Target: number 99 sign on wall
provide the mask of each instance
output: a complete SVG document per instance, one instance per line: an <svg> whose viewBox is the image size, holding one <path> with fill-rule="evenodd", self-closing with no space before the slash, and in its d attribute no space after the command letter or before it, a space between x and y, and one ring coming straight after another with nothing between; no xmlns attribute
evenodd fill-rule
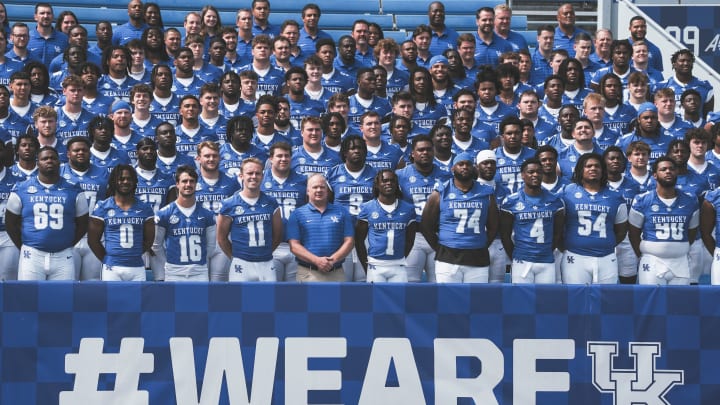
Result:
<svg viewBox="0 0 720 405"><path fill-rule="evenodd" d="M717 25L717 21L720 21L720 11L719 7L693 6L682 5L684 6L640 6L641 10L667 30L666 31L689 49L698 57L702 59L717 71L720 67L720 29ZM669 60L669 56L665 58Z"/></svg>

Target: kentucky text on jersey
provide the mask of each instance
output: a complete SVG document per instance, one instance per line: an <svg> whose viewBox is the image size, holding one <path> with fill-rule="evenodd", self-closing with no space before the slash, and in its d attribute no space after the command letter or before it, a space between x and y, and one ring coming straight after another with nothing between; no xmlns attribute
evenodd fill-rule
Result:
<svg viewBox="0 0 720 405"><path fill-rule="evenodd" d="M537 211L533 212L520 212L516 214L518 220L527 220L543 218L550 218L554 216L556 212L550 211Z"/></svg>
<svg viewBox="0 0 720 405"><path fill-rule="evenodd" d="M611 207L602 205L595 204L581 203L576 203L574 208L578 211L589 211L602 212L609 213Z"/></svg>
<svg viewBox="0 0 720 405"><path fill-rule="evenodd" d="M483 203L479 201L448 201L447 203L447 207L453 209L475 208L482 209L483 207Z"/></svg>
<svg viewBox="0 0 720 405"><path fill-rule="evenodd" d="M277 199L278 198L283 198L281 199L290 198L300 198L300 192L298 191L278 191L269 190L265 191L262 191L267 195Z"/></svg>
<svg viewBox="0 0 720 405"><path fill-rule="evenodd" d="M172 228L171 231L172 236L197 235L203 235L205 231L205 228L197 227L186 227L184 228Z"/></svg>
<svg viewBox="0 0 720 405"><path fill-rule="evenodd" d="M66 197L62 196L42 195L30 195L29 198L29 202L34 203L38 202L49 203L59 203L64 204L66 201Z"/></svg>
<svg viewBox="0 0 720 405"><path fill-rule="evenodd" d="M364 186L341 186L343 187L339 187L338 192L342 194L363 194L372 193L372 187Z"/></svg>
<svg viewBox="0 0 720 405"><path fill-rule="evenodd" d="M109 217L104 220L109 225L129 224L140 225L144 223L146 219L145 218L129 217Z"/></svg>
<svg viewBox="0 0 720 405"><path fill-rule="evenodd" d="M373 222L372 224L372 228L378 230L402 230L406 228L408 224L404 223L379 222Z"/></svg>
<svg viewBox="0 0 720 405"><path fill-rule="evenodd" d="M262 214L257 214L245 215L236 217L236 223L239 224L250 223L248 222L270 221L272 218L273 213L260 213Z"/></svg>
<svg viewBox="0 0 720 405"><path fill-rule="evenodd" d="M136 194L156 194L165 195L167 191L167 189L166 188L158 187L145 187L138 185L137 188Z"/></svg>
<svg viewBox="0 0 720 405"><path fill-rule="evenodd" d="M686 216L651 216L650 218L652 219L652 223L684 223L688 221L690 219Z"/></svg>

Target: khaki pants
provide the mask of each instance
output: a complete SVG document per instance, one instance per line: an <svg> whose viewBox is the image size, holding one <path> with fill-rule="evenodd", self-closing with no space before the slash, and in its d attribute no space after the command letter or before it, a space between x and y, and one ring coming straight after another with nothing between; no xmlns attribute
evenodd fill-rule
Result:
<svg viewBox="0 0 720 405"><path fill-rule="evenodd" d="M298 282L341 282L345 281L345 276L342 267L336 269L326 273L317 270L313 270L307 267L298 264L296 278Z"/></svg>

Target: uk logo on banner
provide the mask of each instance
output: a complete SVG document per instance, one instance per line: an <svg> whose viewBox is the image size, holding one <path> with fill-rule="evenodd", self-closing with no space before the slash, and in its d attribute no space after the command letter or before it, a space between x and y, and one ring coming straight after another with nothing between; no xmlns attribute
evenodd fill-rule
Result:
<svg viewBox="0 0 720 405"><path fill-rule="evenodd" d="M628 342L628 352L634 361L634 369L614 369L614 360L618 354L618 342L593 342L587 343L587 355L592 357L592 369L593 385L602 393L609 393L613 395L615 405L630 405L634 404L665 405L670 403L663 397L676 385L684 385L684 370L661 370L656 368L656 360L661 354L661 344L657 342Z"/></svg>

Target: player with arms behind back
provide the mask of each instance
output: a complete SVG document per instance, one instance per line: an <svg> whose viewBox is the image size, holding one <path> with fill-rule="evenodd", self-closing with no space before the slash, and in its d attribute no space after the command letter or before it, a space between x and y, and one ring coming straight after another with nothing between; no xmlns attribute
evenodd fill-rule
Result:
<svg viewBox="0 0 720 405"><path fill-rule="evenodd" d="M107 194L109 198L98 202L92 214L88 231L88 244L92 251L103 264L102 273L102 281L146 281L146 276L144 262L142 258L143 253L150 251L154 239L155 229L153 220L154 214L152 207L135 196L138 180L134 167L127 165L117 165L110 174ZM101 240L104 236L104 246Z"/></svg>
<svg viewBox="0 0 720 405"><path fill-rule="evenodd" d="M355 244L359 260L367 274L366 281L371 282L407 282L407 273L405 267L405 260L412 248L417 230L416 216L414 206L410 203L402 200L397 175L389 169L382 169L375 177L372 191L375 198L361 206L355 230ZM368 249L365 245L366 237L368 238Z"/></svg>
<svg viewBox="0 0 720 405"><path fill-rule="evenodd" d="M264 194L260 189L263 179L263 163L256 158L248 158L243 161L238 177L242 182L242 190L223 201L217 219L217 239L219 246L231 260L229 276L229 281L277 281L277 275L273 265L273 252L283 239L283 226L279 207L275 199Z"/></svg>
<svg viewBox="0 0 720 405"><path fill-rule="evenodd" d="M166 257L165 268L165 281L209 281L209 271L208 260L216 246L216 237L214 213L197 201L195 195L198 178L198 173L193 167L181 164L176 171L175 177L177 196L176 200L159 210L155 218L156 232L154 245L163 244Z"/></svg>
<svg viewBox="0 0 720 405"><path fill-rule="evenodd" d="M566 186L562 194L566 209L566 219L564 237L564 253L561 266L562 276L564 284L615 284L618 280L618 266L615 250L616 245L625 237L627 228L627 210L625 201L620 193L609 188L605 163L600 155L593 153L581 155L576 165L573 176L573 183Z"/></svg>
<svg viewBox="0 0 720 405"><path fill-rule="evenodd" d="M531 158L524 161L521 166L521 175L523 182L523 188L507 197L501 205L501 230L502 240L505 250L512 259L512 283L544 283L551 284L556 282L554 250L560 243L564 226L564 207L562 199L542 187L542 165L539 159Z"/></svg>
<svg viewBox="0 0 720 405"><path fill-rule="evenodd" d="M436 250L436 281L440 283L458 282L473 283L487 283L489 279L489 266L490 262L488 246L495 237L498 225L498 214L492 187L479 184L475 179L474 156L466 152L454 157L452 169L453 178L445 183L432 193L427 201L422 214L421 229L426 240Z"/></svg>
<svg viewBox="0 0 720 405"><path fill-rule="evenodd" d="M87 229L88 207L82 189L71 184L60 176L60 160L56 149L45 146L38 151L38 175L16 185L8 199L5 215L5 223L7 234L20 251L18 270L18 280L75 280L75 275L72 248L82 237Z"/></svg>
<svg viewBox="0 0 720 405"><path fill-rule="evenodd" d="M639 263L638 280L639 284L659 285L687 285L690 281L690 271L688 257L690 245L694 240L699 222L699 211L698 200L694 195L685 193L676 188L678 172L676 162L668 156L660 156L653 165L653 175L656 182L656 188L635 197L629 216L630 226L628 235L634 251L640 258Z"/></svg>

